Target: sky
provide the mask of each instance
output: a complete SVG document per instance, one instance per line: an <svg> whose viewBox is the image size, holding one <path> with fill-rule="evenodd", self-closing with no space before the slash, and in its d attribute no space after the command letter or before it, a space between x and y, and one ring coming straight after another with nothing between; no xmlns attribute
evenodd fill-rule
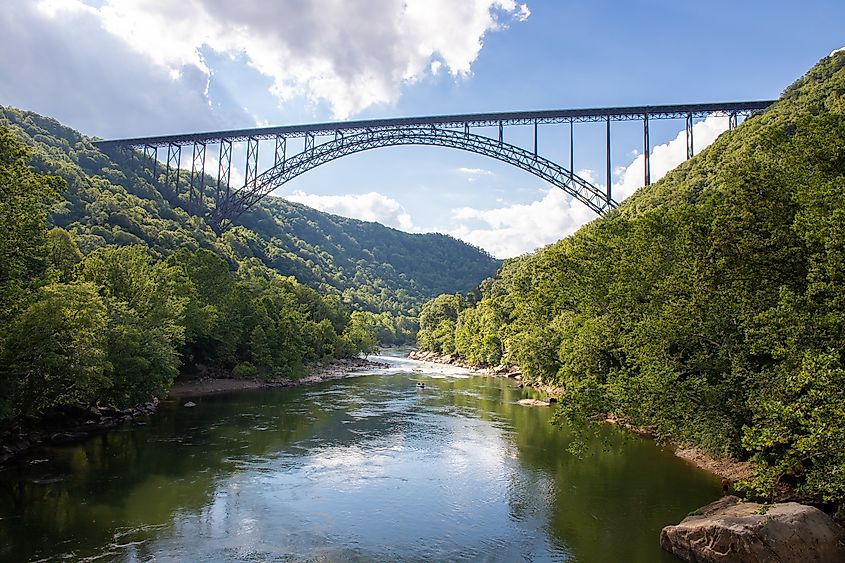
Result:
<svg viewBox="0 0 845 563"><path fill-rule="evenodd" d="M352 119L486 112L773 99L821 58L845 44L843 0L682 2L667 0L237 0L3 0L0 21L0 103L48 115L91 136L116 138ZM378 222L410 232L445 232L481 247L500 259L523 254L566 236L596 216L586 207L533 175L480 155L445 148L404 146L367 151L328 163L287 183L276 195L336 214ZM613 124L613 196L621 201L642 185L643 165L641 124ZM684 121L668 120L650 124L652 181L685 159ZM582 124L575 127L575 172L601 186L605 185L604 125ZM540 127L540 154L562 163L568 162L568 130L559 125ZM694 135L697 153L727 128L726 118L712 117L695 123ZM505 130L510 142L530 147L530 129ZM242 178L243 165L235 165L234 178Z"/></svg>

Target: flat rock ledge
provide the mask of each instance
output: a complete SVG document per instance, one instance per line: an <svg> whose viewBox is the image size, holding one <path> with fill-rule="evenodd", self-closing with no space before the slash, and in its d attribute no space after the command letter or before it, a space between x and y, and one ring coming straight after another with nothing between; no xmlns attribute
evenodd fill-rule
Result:
<svg viewBox="0 0 845 563"><path fill-rule="evenodd" d="M752 563L824 563L845 562L845 531L823 512L813 507L792 502L767 505L741 501L737 496L726 496L700 509L697 514L689 516L678 525L665 527L660 534L661 547L684 560L697 563L723 562Z"/></svg>

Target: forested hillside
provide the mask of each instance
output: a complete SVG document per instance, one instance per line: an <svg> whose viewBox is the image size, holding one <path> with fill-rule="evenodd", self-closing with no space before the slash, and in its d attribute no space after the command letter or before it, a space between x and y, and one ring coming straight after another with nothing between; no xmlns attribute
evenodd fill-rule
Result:
<svg viewBox="0 0 845 563"><path fill-rule="evenodd" d="M204 221L184 212L185 194L153 186L152 174L129 155L105 155L86 138L48 118L10 108L0 109L0 335L0 421L40 414L53 407L73 403L129 406L165 394L178 373L205 370L232 372L236 377L295 378L304 374L307 364L372 352L378 343L397 344L414 335L419 303L438 292L471 287L496 270L498 262L478 249L445 235L411 235L379 225L333 216L270 197L225 234L217 236Z"/></svg>
<svg viewBox="0 0 845 563"><path fill-rule="evenodd" d="M443 234L408 234L380 225L331 215L278 198L268 197L242 216L234 228L218 238L205 222L184 212L186 193L176 194L161 185L154 187L149 169L139 166L137 160L121 155L106 155L94 147L89 139L49 118L12 108L0 107L0 124L11 128L19 140L32 147L34 170L63 177L68 186L62 202L50 209L49 222L72 232L84 254L106 245L146 244L156 256L165 256L179 249L207 248L225 259L232 269L252 258L284 275L290 275L325 294L337 296L344 306L357 310L415 317L422 302L441 292L465 291L494 273L500 263L479 249Z"/></svg>
<svg viewBox="0 0 845 563"><path fill-rule="evenodd" d="M785 91L779 103L719 138L713 145L653 185L640 190L613 213L582 228L576 234L527 257L506 263L496 276L468 295L442 295L426 304L421 311L419 341L421 348L458 354L473 362L518 364L529 379L561 385L566 391L561 413L576 420L610 412L635 425L648 426L662 439L756 462L760 473L750 487L759 494L772 495L785 483L812 499L841 504L845 497L845 295L845 51L826 58Z"/></svg>
<svg viewBox="0 0 845 563"><path fill-rule="evenodd" d="M165 394L179 371L209 368L232 370L236 377L299 377L308 363L371 352L377 344L365 313L348 313L334 296L320 296L318 292L255 262L242 262L237 272L230 272L227 262L206 249L181 249L164 258L144 244L100 246L83 255L71 233L57 226L48 231L46 219L50 205L60 201L67 185L61 177L35 173L30 167L28 148L16 141L8 128L0 128L0 258L0 421L40 415L53 407L74 403L89 405L100 403L127 407Z"/></svg>

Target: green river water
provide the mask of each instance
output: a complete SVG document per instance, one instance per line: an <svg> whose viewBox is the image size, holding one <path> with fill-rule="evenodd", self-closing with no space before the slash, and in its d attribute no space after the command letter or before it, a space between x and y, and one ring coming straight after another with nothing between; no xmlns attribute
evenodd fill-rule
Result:
<svg viewBox="0 0 845 563"><path fill-rule="evenodd" d="M306 387L222 394L195 398L195 409L168 401L142 425L129 425L76 446L36 451L0 470L0 560L193 561L520 561L657 562L675 560L659 549L659 530L720 495L719 480L672 456L653 442L604 426L579 457L567 452L572 432L550 425L551 409L519 406L518 399L533 396L531 390L516 389L511 379L471 376L455 368L387 357L392 366L370 374ZM414 387L417 380L427 383L423 391Z"/></svg>

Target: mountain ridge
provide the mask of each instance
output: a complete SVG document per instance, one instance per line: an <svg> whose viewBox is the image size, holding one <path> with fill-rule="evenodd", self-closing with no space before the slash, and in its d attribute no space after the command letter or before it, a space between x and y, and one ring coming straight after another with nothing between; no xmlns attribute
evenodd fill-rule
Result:
<svg viewBox="0 0 845 563"><path fill-rule="evenodd" d="M37 113L0 106L0 124L10 127L22 142L34 149L32 164L38 172L57 175L69 182L64 201L51 208L50 223L70 230L85 253L102 246L144 243L162 257L183 248L207 248L227 260L232 267L252 259L330 295L336 295L344 305L356 310L414 316L422 302L439 293L465 291L495 272L501 262L479 248L442 233L408 233L380 224L329 214L273 196L266 197L238 220L233 228L218 237L204 221L185 212L185 194L168 191L168 186L155 185L149 171L140 166L137 158L106 154L92 145L92 138Z"/></svg>

